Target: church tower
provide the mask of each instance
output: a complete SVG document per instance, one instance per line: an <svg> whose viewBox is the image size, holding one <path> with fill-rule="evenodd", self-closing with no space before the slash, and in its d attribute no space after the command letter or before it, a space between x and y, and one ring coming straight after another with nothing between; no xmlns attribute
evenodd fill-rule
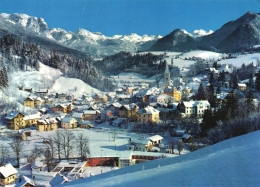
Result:
<svg viewBox="0 0 260 187"><path fill-rule="evenodd" d="M170 87L170 75L169 68L167 63L166 61L166 66L164 74L164 85L166 89L169 85Z"/></svg>

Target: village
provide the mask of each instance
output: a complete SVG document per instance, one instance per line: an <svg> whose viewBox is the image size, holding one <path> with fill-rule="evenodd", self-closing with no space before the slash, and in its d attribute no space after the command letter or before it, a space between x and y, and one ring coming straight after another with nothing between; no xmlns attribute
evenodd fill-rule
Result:
<svg viewBox="0 0 260 187"><path fill-rule="evenodd" d="M28 88L21 85L17 88L17 92L24 92L27 96L23 102L24 107L34 109L38 112L28 114L18 110L14 110L6 114L4 120L6 127L1 127L0 139L5 142L0 149L1 154L1 185L14 184L21 186L54 186L82 178L89 177L121 168L151 160L178 156L204 147L209 144L202 140L197 132L201 130L200 124L203 123L205 111L217 111L225 103L229 94L235 92L242 98L246 98L250 85L250 80L239 82L233 78L233 83L229 82L233 69L227 64L218 65L212 63L204 72L192 77L186 76L186 68L176 77L173 72L174 68L173 64L165 63L164 75L159 79L139 79L133 74L129 76L116 76L112 77L118 87L114 92L102 92L87 94L75 98L74 94L51 92L47 89ZM215 97L214 103L210 97L201 96L204 90L212 90ZM258 99L253 99L254 105L258 108ZM253 71L257 72L260 68L253 65ZM13 150L13 155L8 154L8 149ZM10 161L9 157L15 158Z"/></svg>

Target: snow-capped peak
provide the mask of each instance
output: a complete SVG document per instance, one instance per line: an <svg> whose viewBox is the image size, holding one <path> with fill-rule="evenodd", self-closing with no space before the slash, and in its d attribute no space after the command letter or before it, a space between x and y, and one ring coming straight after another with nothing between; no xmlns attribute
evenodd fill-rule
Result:
<svg viewBox="0 0 260 187"><path fill-rule="evenodd" d="M210 31L206 31L202 29L198 29L200 30L195 30L191 33L187 32L186 30L182 30L184 33L190 36L195 38L200 37L211 34L215 31L209 30Z"/></svg>
<svg viewBox="0 0 260 187"><path fill-rule="evenodd" d="M29 16L28 15L19 13L9 14L2 13L1 15L0 13L0 19L5 22L11 24L25 28L27 31L35 33L36 35L40 35L46 38L54 40L53 39L53 38L49 31L48 25L47 24L44 20L43 18L40 18Z"/></svg>

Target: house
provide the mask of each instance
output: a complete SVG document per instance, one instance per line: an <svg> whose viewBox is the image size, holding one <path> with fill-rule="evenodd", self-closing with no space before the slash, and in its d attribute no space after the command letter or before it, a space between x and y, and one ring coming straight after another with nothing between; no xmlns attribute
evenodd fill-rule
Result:
<svg viewBox="0 0 260 187"><path fill-rule="evenodd" d="M92 122L88 121L79 121L78 124L80 128L89 128L87 129L91 128L94 128L94 124Z"/></svg>
<svg viewBox="0 0 260 187"><path fill-rule="evenodd" d="M61 127L66 129L70 129L77 128L77 120L74 118L73 118L66 117L62 119L61 122Z"/></svg>
<svg viewBox="0 0 260 187"><path fill-rule="evenodd" d="M35 94L39 96L39 97L43 97L48 95L48 89L40 89L36 91Z"/></svg>
<svg viewBox="0 0 260 187"><path fill-rule="evenodd" d="M162 104L166 104L173 103L175 101L175 97L169 96L171 95L167 95L161 94L163 95L159 95L157 98L156 102Z"/></svg>
<svg viewBox="0 0 260 187"><path fill-rule="evenodd" d="M177 91L177 88L173 88L169 87L167 88L165 88L163 94L171 96L175 98L175 102L176 100L177 102L181 100L182 98L182 93L179 91Z"/></svg>
<svg viewBox="0 0 260 187"><path fill-rule="evenodd" d="M108 157L93 157L87 158L87 166L95 167L98 166L118 166L119 162L119 157L112 157L106 156Z"/></svg>
<svg viewBox="0 0 260 187"><path fill-rule="evenodd" d="M24 114L21 114L23 113L17 111L13 111L13 112L8 113L6 117L5 116L6 123L7 121L7 126L9 129L16 130L21 129L25 127Z"/></svg>
<svg viewBox="0 0 260 187"><path fill-rule="evenodd" d="M119 114L121 118L136 118L137 116L137 112L139 108L135 103L131 103L133 104L125 105L121 106L119 109Z"/></svg>
<svg viewBox="0 0 260 187"><path fill-rule="evenodd" d="M23 90L31 93L33 92L33 89L32 88L28 88L26 89L26 88Z"/></svg>
<svg viewBox="0 0 260 187"><path fill-rule="evenodd" d="M145 122L143 123L150 122L156 122L160 121L159 115L160 111L155 109L151 106L147 106L146 108L142 109L141 108L138 112L137 119L138 122Z"/></svg>
<svg viewBox="0 0 260 187"><path fill-rule="evenodd" d="M16 179L16 175L17 171L11 164L6 164L8 165L1 166L0 169L0 185L3 186L10 184L15 183Z"/></svg>
<svg viewBox="0 0 260 187"><path fill-rule="evenodd" d="M58 172L50 182L49 182L51 186L55 186L64 184L69 181L71 181L66 177L64 176L59 173Z"/></svg>
<svg viewBox="0 0 260 187"><path fill-rule="evenodd" d="M109 110L115 115L119 115L119 110L122 105L120 103L116 102L117 103L113 103L109 106Z"/></svg>
<svg viewBox="0 0 260 187"><path fill-rule="evenodd" d="M162 142L163 137L162 137L158 135L154 135L154 136L149 137L145 139L140 139L132 138L134 139L130 138L129 141L130 145L128 145L128 149L135 151L141 151L145 152L151 150L152 147L155 146L159 147Z"/></svg>
<svg viewBox="0 0 260 187"><path fill-rule="evenodd" d="M76 112L72 114L72 118L74 118L78 121L84 120L84 114L82 113L76 113Z"/></svg>
<svg viewBox="0 0 260 187"><path fill-rule="evenodd" d="M238 83L237 86L237 88L238 90L244 92L242 91L246 91L247 85L242 83Z"/></svg>
<svg viewBox="0 0 260 187"><path fill-rule="evenodd" d="M72 112L72 105L70 104L59 104L57 105L55 107L55 104L52 108L52 111L53 113L58 112L68 113Z"/></svg>
<svg viewBox="0 0 260 187"><path fill-rule="evenodd" d="M40 120L37 122L38 130L41 131L47 131L56 130L58 127L58 123L56 119L54 118L47 118L45 119Z"/></svg>
<svg viewBox="0 0 260 187"><path fill-rule="evenodd" d="M24 101L24 106L28 107L35 108L34 101L34 99L30 97L27 97Z"/></svg>
<svg viewBox="0 0 260 187"><path fill-rule="evenodd" d="M56 97L56 98L64 100L66 100L67 96L67 95L63 93L59 94L57 92Z"/></svg>
<svg viewBox="0 0 260 187"><path fill-rule="evenodd" d="M107 94L95 94L94 100L95 100L99 102L105 102L105 104L108 100L108 98Z"/></svg>
<svg viewBox="0 0 260 187"><path fill-rule="evenodd" d="M206 100L202 100L200 101L191 101L183 102L179 103L177 108L178 108L180 112L184 114L184 116L189 116L187 117L193 116L202 117L205 111L210 109L210 103Z"/></svg>
<svg viewBox="0 0 260 187"><path fill-rule="evenodd" d="M98 112L94 110L84 110L83 113L83 120L91 121L95 121L98 114Z"/></svg>
<svg viewBox="0 0 260 187"><path fill-rule="evenodd" d="M33 180L25 176L21 176L19 179L19 181L17 185L16 183L16 187L35 187L35 184Z"/></svg>
<svg viewBox="0 0 260 187"><path fill-rule="evenodd" d="M110 118L112 117L112 112L108 110L101 110L100 115L100 119L104 121L106 121Z"/></svg>
<svg viewBox="0 0 260 187"><path fill-rule="evenodd" d="M184 134L182 137L182 141L186 143L187 143L191 142L193 138L192 137L190 134Z"/></svg>
<svg viewBox="0 0 260 187"><path fill-rule="evenodd" d="M36 126L38 121L38 119L39 121L41 117L39 113L35 113L37 114L28 115L24 116L25 126L27 127L32 126Z"/></svg>

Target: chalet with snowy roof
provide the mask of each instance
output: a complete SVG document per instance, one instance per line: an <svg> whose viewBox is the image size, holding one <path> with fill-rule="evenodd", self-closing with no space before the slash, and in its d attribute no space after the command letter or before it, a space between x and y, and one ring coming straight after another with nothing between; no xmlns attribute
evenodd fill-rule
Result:
<svg viewBox="0 0 260 187"><path fill-rule="evenodd" d="M177 88L173 88L170 87L166 88L165 87L163 94L171 96L175 98L175 102L176 100L177 102L181 100L182 98L182 92L178 91Z"/></svg>
<svg viewBox="0 0 260 187"><path fill-rule="evenodd" d="M145 152L151 150L152 147L155 146L159 147L162 142L163 137L162 137L159 135L155 135L144 139L130 138L129 141L128 149L135 151L143 151Z"/></svg>
<svg viewBox="0 0 260 187"><path fill-rule="evenodd" d="M202 117L205 111L210 109L210 103L206 100L203 100L199 101L191 101L183 102L179 103L178 108L180 112L184 114L184 116L191 117L189 116L194 116L194 115L198 117Z"/></svg>
<svg viewBox="0 0 260 187"><path fill-rule="evenodd" d="M83 113L83 120L90 121L95 121L97 116L99 112L94 110L84 110Z"/></svg>
<svg viewBox="0 0 260 187"><path fill-rule="evenodd" d="M142 122L146 123L148 122L152 123L155 122L159 122L160 120L160 119L159 115L160 111L156 109L151 106L148 106L143 109L141 109L138 111L137 120L138 122Z"/></svg>
<svg viewBox="0 0 260 187"><path fill-rule="evenodd" d="M139 108L135 103L131 103L133 104L125 105L121 106L119 109L119 114L121 118L133 118L137 116L137 113Z"/></svg>
<svg viewBox="0 0 260 187"><path fill-rule="evenodd" d="M101 110L100 115L99 113L100 118L102 121L106 121L112 117L112 112L109 110Z"/></svg>
<svg viewBox="0 0 260 187"><path fill-rule="evenodd" d="M80 128L84 128L89 129L90 128L94 128L94 126L93 122L89 121L80 121L79 120L78 125Z"/></svg>
<svg viewBox="0 0 260 187"><path fill-rule="evenodd" d="M8 165L1 166L0 169L0 185L3 186L8 185L14 183L15 183L16 179L17 170L10 164L6 164Z"/></svg>
<svg viewBox="0 0 260 187"><path fill-rule="evenodd" d="M39 97L43 97L48 95L48 89L40 89L36 91L35 90L35 94L39 96Z"/></svg>
<svg viewBox="0 0 260 187"><path fill-rule="evenodd" d="M78 113L76 112L72 114L72 118L74 118L78 121L84 120L84 114L82 113Z"/></svg>
<svg viewBox="0 0 260 187"><path fill-rule="evenodd" d="M162 94L162 95L157 96L157 98L156 102L164 105L167 104L175 102L175 97L173 97L169 95Z"/></svg>
<svg viewBox="0 0 260 187"><path fill-rule="evenodd" d="M247 85L243 83L239 83L238 82L237 87L238 90L243 92L246 91Z"/></svg>
<svg viewBox="0 0 260 187"><path fill-rule="evenodd" d="M47 131L56 130L58 127L58 121L54 118L48 118L44 119L38 120L37 124L39 132L40 131Z"/></svg>
<svg viewBox="0 0 260 187"><path fill-rule="evenodd" d="M70 104L57 104L59 105L54 105L52 108L52 112L54 113L58 112L67 113L71 113L72 111L72 105Z"/></svg>
<svg viewBox="0 0 260 187"><path fill-rule="evenodd" d="M51 186L55 186L64 184L70 181L67 177L64 176L59 173L58 172L50 182L49 182Z"/></svg>
<svg viewBox="0 0 260 187"><path fill-rule="evenodd" d="M120 103L116 102L117 103L113 103L109 106L109 110L115 115L119 115L119 110L122 105Z"/></svg>
<svg viewBox="0 0 260 187"><path fill-rule="evenodd" d="M24 101L24 106L28 107L35 108L34 101L34 99L30 97L27 97Z"/></svg>
<svg viewBox="0 0 260 187"><path fill-rule="evenodd" d="M24 116L24 119L26 127L32 126L36 126L38 121L39 119L40 121L41 115L38 113L34 114Z"/></svg>
<svg viewBox="0 0 260 187"><path fill-rule="evenodd" d="M108 100L108 98L107 94L95 94L94 99L95 100L98 102L105 102L105 104Z"/></svg>
<svg viewBox="0 0 260 187"><path fill-rule="evenodd" d="M11 129L12 130L16 130L21 129L25 127L24 114L20 113L22 112L15 111L11 111L13 112L8 113L5 118L7 124L7 128Z"/></svg>
<svg viewBox="0 0 260 187"><path fill-rule="evenodd" d="M74 118L66 117L62 119L61 122L61 127L66 129L70 129L77 128L77 126L78 124L76 119Z"/></svg>
<svg viewBox="0 0 260 187"><path fill-rule="evenodd" d="M16 185L16 187L35 187L35 184L33 180L25 176L21 176L19 179L19 181Z"/></svg>

